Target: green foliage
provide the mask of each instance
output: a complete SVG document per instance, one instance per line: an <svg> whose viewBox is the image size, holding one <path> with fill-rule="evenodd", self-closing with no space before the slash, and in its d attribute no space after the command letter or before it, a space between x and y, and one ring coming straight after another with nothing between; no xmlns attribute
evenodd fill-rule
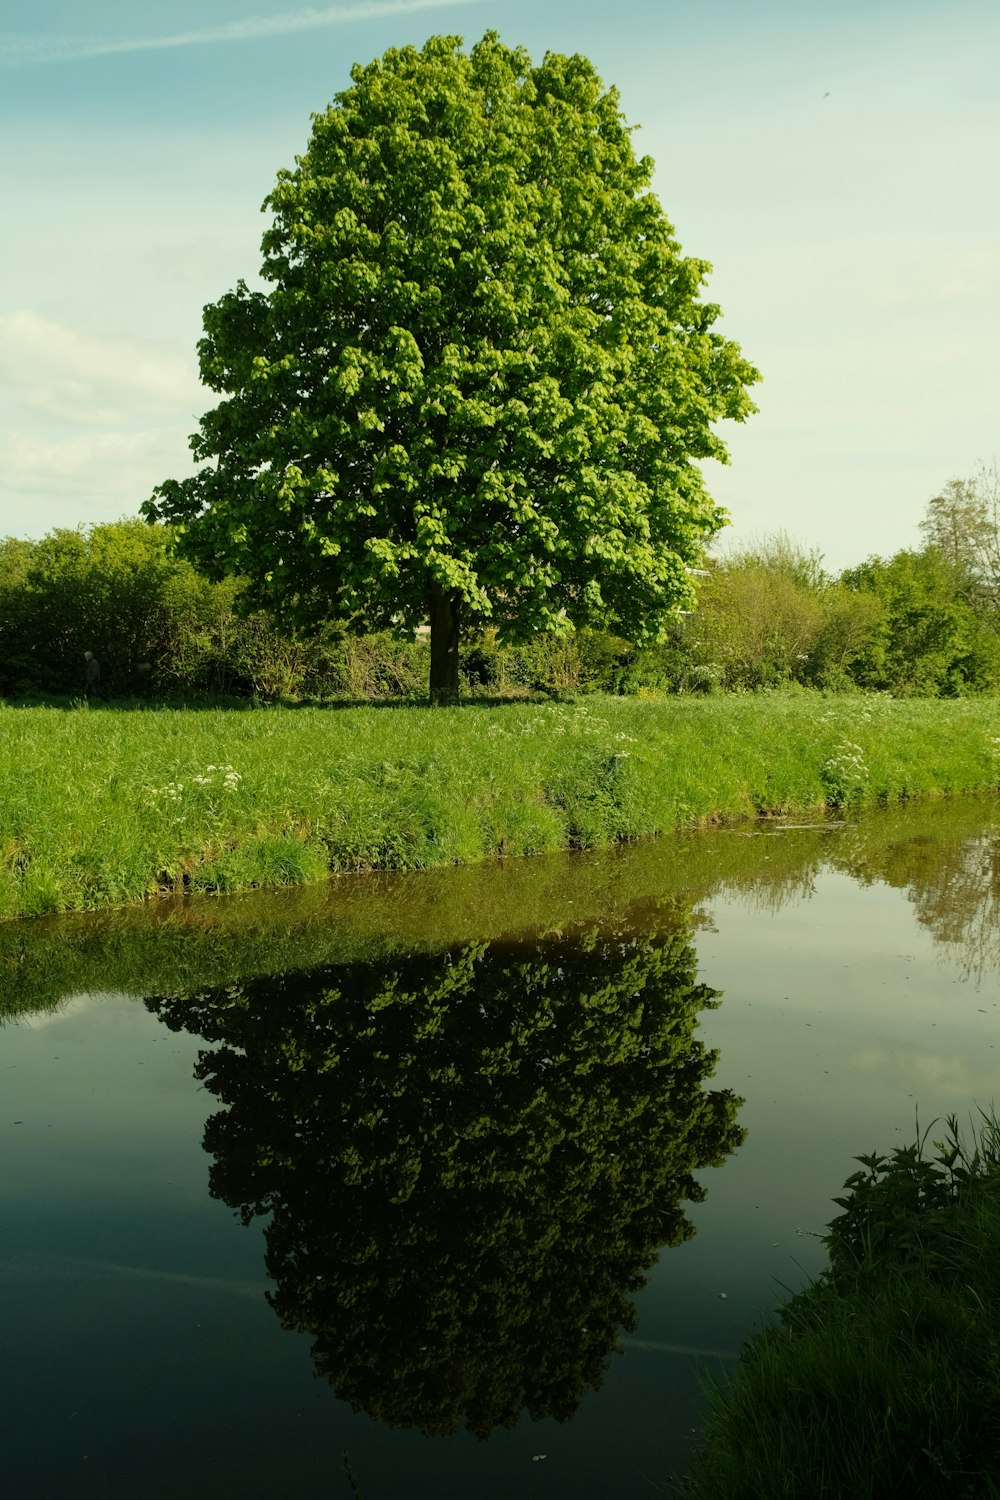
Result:
<svg viewBox="0 0 1000 1500"><path fill-rule="evenodd" d="M589 847L757 813L820 810L830 804L997 788L997 716L991 700L899 702L877 697L821 698L804 694L648 701L595 695L573 703L473 705L443 715L418 708L210 710L0 709L0 915L9 917L140 901L155 891L290 882L330 871L426 867L570 847ZM830 769L849 741L866 768L862 785L847 784Z"/></svg>
<svg viewBox="0 0 1000 1500"><path fill-rule="evenodd" d="M855 1172L845 1181L846 1196L833 1199L843 1212L831 1221L826 1241L830 1256L829 1281L840 1283L891 1264L919 1270L923 1276L936 1277L953 1270L957 1242L952 1232L961 1218L951 1211L978 1201L982 1194L1000 1196L1000 1125L993 1116L981 1112L980 1129L970 1148L963 1140L956 1116L948 1116L944 1140L933 1142L936 1156L928 1157L925 1146L932 1126L912 1144L893 1148L887 1155L875 1152L855 1158L863 1169Z"/></svg>
<svg viewBox="0 0 1000 1500"><path fill-rule="evenodd" d="M993 589L984 582L988 565L982 537L975 545L980 562L970 561L972 543L946 542L941 515L924 526L934 541L921 551L902 551L888 559L872 558L833 581L824 574L818 554L806 552L781 532L734 551L710 565L708 575L700 584L698 609L688 618L671 686L684 690L719 686L731 691L759 690L797 683L840 691L854 687L926 696L992 691L1000 684L1000 634ZM944 500L971 488L955 480ZM977 499L978 514L988 510L985 500Z"/></svg>
<svg viewBox="0 0 1000 1500"><path fill-rule="evenodd" d="M856 685L857 663L884 634L885 608L877 594L849 589L840 581L827 583L822 590L819 627L811 645L805 669L805 681L822 688L843 691Z"/></svg>
<svg viewBox="0 0 1000 1500"><path fill-rule="evenodd" d="M585 629L556 635L540 635L520 645L502 642L492 629L469 641L462 657L462 673L470 691L511 697L531 692L557 696L596 692L626 692L634 690L637 662L653 656L655 647L642 653L629 642L606 632Z"/></svg>
<svg viewBox="0 0 1000 1500"><path fill-rule="evenodd" d="M56 531L37 541L0 540L0 695L15 698L34 695L81 695L83 686L83 650L93 649L102 665L102 685L112 698L253 697L268 700L316 696L366 700L420 694L427 669L427 643L406 644L387 636L348 637L324 630L307 637L278 627L264 612L246 612L243 583L232 578L213 583L171 553L169 529L129 519L80 529Z"/></svg>
<svg viewBox="0 0 1000 1500"><path fill-rule="evenodd" d="M826 791L827 806L839 807L847 803L858 803L866 801L870 793L870 770L865 760L861 745L845 740L836 745L831 754L823 764L820 774Z"/></svg>
<svg viewBox="0 0 1000 1500"><path fill-rule="evenodd" d="M753 691L797 684L844 690L852 686L852 665L869 642L882 611L826 576L819 553L806 551L781 531L731 549L724 557L712 559L698 589L698 607L675 636L672 652L663 657L659 685L682 691Z"/></svg>
<svg viewBox="0 0 1000 1500"><path fill-rule="evenodd" d="M378 635L353 636L345 635L328 638L318 654L315 674L307 684L310 691L318 696L358 702L407 699L416 700L425 695L429 664L429 644L424 637L408 643L386 632Z"/></svg>
<svg viewBox="0 0 1000 1500"><path fill-rule="evenodd" d="M206 1124L205 1148L212 1153L211 1190L244 1218L271 1215L265 1234L271 1303L284 1327L310 1333L315 1367L352 1406L386 1423L443 1435L463 1422L479 1437L529 1416L566 1420L589 1388L599 1385L621 1328L633 1328L631 1299L663 1246L679 1245L694 1233L681 1205L706 1195L694 1172L722 1162L742 1141L733 1094L705 1088L717 1059L694 1035L700 1010L719 1002L717 992L696 981L696 956L684 933L653 940L622 931L571 930L540 943L484 944L379 964L350 965L219 992L147 1002L171 1028L192 1030L214 1045L200 1056L196 1074L226 1107Z"/></svg>
<svg viewBox="0 0 1000 1500"><path fill-rule="evenodd" d="M168 618L165 595L181 566L166 555L162 537L138 519L77 530L57 530L37 542L6 541L0 545L0 688L6 694L27 690L64 692L83 689L83 651L90 648L106 666L103 682L106 692L132 690L150 674L150 653L167 650Z"/></svg>
<svg viewBox="0 0 1000 1500"><path fill-rule="evenodd" d="M995 463L992 468L982 467L976 476L966 479L953 478L929 501L921 528L928 544L944 555L964 578L964 596L980 611L995 615L1000 599L1000 476Z"/></svg>
<svg viewBox="0 0 1000 1500"><path fill-rule="evenodd" d="M968 576L963 567L934 546L920 551L901 551L888 560L873 558L842 575L845 586L860 595L875 596L882 610L877 630L853 664L852 675L859 686L910 694L950 694L996 687L1000 680L1000 635L980 618L964 596Z"/></svg>
<svg viewBox="0 0 1000 1500"><path fill-rule="evenodd" d="M868 562L834 582L824 575L817 555L804 552L780 533L733 552L711 567L700 585L699 606L690 616L669 621L660 642L643 646L611 632L583 627L509 642L494 625L469 633L457 667L466 696L517 697L761 690L797 684L841 692L859 687L922 696L992 692L1000 683L1000 615L982 578L935 546ZM252 605L245 583L232 577L213 583L171 552L171 530L126 520L75 531L57 531L38 541L0 540L0 695L11 697L79 695L83 688L82 649L93 649L102 663L104 688L114 698L196 699L238 697L272 701L371 701L419 699L427 679L432 649L425 630L409 641L392 631L366 633L327 625L307 633L279 623Z"/></svg>
<svg viewBox="0 0 1000 1500"><path fill-rule="evenodd" d="M745 389L759 377L733 344L712 329L720 309L698 299L708 264L683 256L650 185L652 162L636 159L615 91L606 91L587 59L550 54L537 66L489 32L467 56L452 36L397 50L352 71L353 84L315 119L307 151L278 180L266 203L274 218L263 239L265 293L239 286L205 311L201 378L224 399L203 418L192 448L206 466L190 480L162 484L144 510L179 525L178 546L217 576L231 571L246 579L255 604L312 628L333 619L408 632L432 618L432 677L443 638L457 636L459 622L494 626L505 640L581 626L618 629L637 642L660 637L671 612L692 597L686 571L724 519L705 491L698 461L726 453L711 424L753 411Z"/></svg>
<svg viewBox="0 0 1000 1500"><path fill-rule="evenodd" d="M699 607L689 622L689 638L692 659L716 670L721 683L729 690L743 691L781 685L801 678L821 628L822 609L819 593L780 567L775 568L767 557L747 555L713 566L699 591Z"/></svg>
<svg viewBox="0 0 1000 1500"><path fill-rule="evenodd" d="M829 581L822 565L822 556L817 549L808 550L781 529L755 538L745 543L730 545L725 555L725 565L731 569L760 569L772 577L785 579L801 590L815 593L821 591Z"/></svg>
<svg viewBox="0 0 1000 1500"><path fill-rule="evenodd" d="M90 648L102 664L102 687L111 696L137 698L178 694L254 694L268 698L301 688L318 646L278 634L266 616L241 612L241 586L231 579L214 585L171 552L166 528L130 519L71 530L57 530L37 541L0 541L0 695L14 697L35 694L81 694L84 680L83 651Z"/></svg>
<svg viewBox="0 0 1000 1500"><path fill-rule="evenodd" d="M818 1281L781 1308L778 1321L750 1341L730 1382L710 1388L708 1421L683 1492L703 1500L793 1500L806 1495L824 1495L833 1500L966 1500L1000 1494L1000 1256L1000 1130L994 1117L983 1115L978 1139L966 1148L953 1116L934 1159L925 1155L926 1134L912 1145L856 1158L864 1169L851 1175L826 1239L831 1263Z"/></svg>

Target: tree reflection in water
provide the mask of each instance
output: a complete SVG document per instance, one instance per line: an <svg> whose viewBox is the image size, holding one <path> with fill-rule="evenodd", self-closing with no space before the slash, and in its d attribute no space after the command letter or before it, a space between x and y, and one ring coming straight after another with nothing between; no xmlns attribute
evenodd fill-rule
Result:
<svg viewBox="0 0 1000 1500"><path fill-rule="evenodd" d="M391 1425L447 1434L463 1422L480 1437L520 1416L568 1418L588 1388L599 1386L620 1329L635 1326L629 1295L640 1288L661 1247L680 1244L694 1233L681 1205L705 1195L693 1173L722 1161L743 1139L732 1093L705 1088L717 1058L695 1036L699 1010L717 1004L717 992L696 981L695 955L686 933L650 938L590 931L519 946L474 944L457 951L292 975L228 990L147 1002L170 1028L190 1030L219 1045L200 1054L196 1074L227 1108L208 1119L203 1144L214 1155L210 1191L249 1220L268 1213L266 1264L276 1288L267 1295L284 1327L310 1333L315 1367L351 1405Z"/></svg>

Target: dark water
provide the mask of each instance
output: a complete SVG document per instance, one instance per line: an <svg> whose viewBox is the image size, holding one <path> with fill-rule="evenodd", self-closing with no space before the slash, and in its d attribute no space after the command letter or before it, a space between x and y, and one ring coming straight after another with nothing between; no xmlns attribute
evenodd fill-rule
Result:
<svg viewBox="0 0 1000 1500"><path fill-rule="evenodd" d="M762 1314L822 1265L821 1233L854 1154L899 1142L944 1113L989 1105L999 1090L1000 805L960 801L830 825L729 831L597 854L473 870L340 882L326 888L0 928L0 1342L0 1433L6 1494L19 1497L390 1497L651 1496L682 1469L699 1407L699 1371L722 1371Z"/></svg>

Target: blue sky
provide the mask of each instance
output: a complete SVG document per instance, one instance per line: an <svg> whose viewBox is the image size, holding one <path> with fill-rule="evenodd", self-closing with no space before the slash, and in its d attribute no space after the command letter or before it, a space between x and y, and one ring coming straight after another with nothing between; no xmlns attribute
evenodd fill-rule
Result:
<svg viewBox="0 0 1000 1500"><path fill-rule="evenodd" d="M445 31L473 41L490 27L539 58L547 50L585 53L621 95L622 109L657 166L655 187L686 251L714 263L708 295L723 305L725 331L763 371L759 416L727 434L734 463L709 475L714 494L732 513L731 542L780 529L823 553L831 569L916 543L925 503L944 483L1000 456L1000 200L995 181L1000 132L1000 6L980 0L704 0L625 0L597 5L584 0L357 0L282 9L281 0L88 0L5 0L0 45L0 128L6 184L0 271L0 534L28 535L134 513L158 480L188 471L187 437L212 398L198 387L195 354L203 307L259 267L260 205L278 170L306 147L310 117L347 84L350 64Z"/></svg>

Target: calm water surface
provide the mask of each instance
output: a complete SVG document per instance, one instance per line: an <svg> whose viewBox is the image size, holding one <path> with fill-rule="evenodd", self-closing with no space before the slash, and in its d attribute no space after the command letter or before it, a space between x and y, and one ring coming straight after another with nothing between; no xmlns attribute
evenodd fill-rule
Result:
<svg viewBox="0 0 1000 1500"><path fill-rule="evenodd" d="M340 882L326 888L0 928L0 1419L5 1493L20 1497L396 1497L646 1497L682 1468L699 1409L698 1372L724 1369L760 1317L824 1263L818 1239L855 1154L908 1139L936 1116L988 1106L1000 1090L1000 806L965 801L800 828L773 825L504 867Z"/></svg>

